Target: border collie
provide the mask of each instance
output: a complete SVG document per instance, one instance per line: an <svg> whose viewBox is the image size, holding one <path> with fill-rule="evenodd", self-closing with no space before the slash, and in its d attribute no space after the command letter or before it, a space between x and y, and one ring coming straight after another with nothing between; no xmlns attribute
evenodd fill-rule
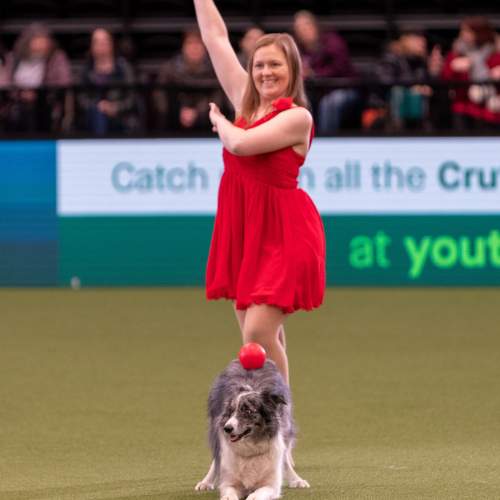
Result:
<svg viewBox="0 0 500 500"><path fill-rule="evenodd" d="M280 497L283 479L293 488L306 488L310 485L295 472L291 455L295 434L295 429L292 417L290 391L273 361L267 360L262 368L249 371L243 368L238 360L234 360L216 379L209 394L208 406L209 426L209 441L213 456L213 461L209 471L204 479L195 486L197 491L219 489L221 500L238 500L244 498L248 500L272 500Z"/></svg>

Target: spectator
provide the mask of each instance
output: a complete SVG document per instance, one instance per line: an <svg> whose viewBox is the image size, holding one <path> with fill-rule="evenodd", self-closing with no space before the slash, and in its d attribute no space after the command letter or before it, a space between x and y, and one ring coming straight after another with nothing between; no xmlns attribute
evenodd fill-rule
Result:
<svg viewBox="0 0 500 500"><path fill-rule="evenodd" d="M49 90L43 93L38 89L43 86L54 87L60 86L64 87L72 84L72 77L70 63L66 55L57 45L48 28L40 23L33 23L26 27L21 33L16 41L12 52L7 56L5 66L5 84L19 88L11 96L7 118L9 130L27 132L56 130L65 122L71 121L72 109L72 100L70 94L65 93L65 99L61 98L61 94L55 90Z"/></svg>
<svg viewBox="0 0 500 500"><path fill-rule="evenodd" d="M4 45L3 45L0 40L0 89L8 84L8 81L6 65L7 52L5 49Z"/></svg>
<svg viewBox="0 0 500 500"><path fill-rule="evenodd" d="M0 131L4 131L6 126L8 107L6 96L7 92L1 90L8 85L8 81L6 67L6 59L7 53L2 43L0 41Z"/></svg>
<svg viewBox="0 0 500 500"><path fill-rule="evenodd" d="M243 67L244 67L246 70L249 58L252 53L257 40L265 34L263 30L259 26L253 25L248 28L243 35L239 42L240 50L237 55L238 59Z"/></svg>
<svg viewBox="0 0 500 500"><path fill-rule="evenodd" d="M394 85L389 92L390 107L392 122L398 127L413 127L422 126L429 114L429 99L433 94L431 87L426 84L429 80L438 77L442 67L443 61L440 47L435 45L429 55L427 48L427 40L423 32L416 29L408 29L402 33L398 39L390 43L376 70L377 77L381 82L391 84L409 82L418 82L408 87Z"/></svg>
<svg viewBox="0 0 500 500"><path fill-rule="evenodd" d="M83 116L84 122L80 125L86 130L101 135L112 133L131 133L139 130L139 117L135 95L132 89L119 87L123 84L133 85L135 81L133 70L127 61L117 53L113 36L107 29L99 28L92 31L89 55L81 75L81 84L97 88L85 89L79 93L78 100L80 106L84 111Z"/></svg>
<svg viewBox="0 0 500 500"><path fill-rule="evenodd" d="M187 29L184 33L181 51L161 66L157 82L161 84L195 85L201 82L213 80L215 85L215 75L199 32L197 28ZM167 122L170 118L170 126L176 127L180 126L183 129L203 129L209 126L208 111L208 103L212 101L220 104L222 99L219 90L209 93L205 92L188 91L179 91L175 99L169 100L165 92L161 91L155 93L156 107L160 114L160 122L158 126L162 129L167 128Z"/></svg>
<svg viewBox="0 0 500 500"><path fill-rule="evenodd" d="M462 22L459 34L446 58L441 77L446 80L460 80L466 82L478 82L493 79L500 79L500 51L497 42L496 34L488 20L480 16L467 18ZM456 127L460 129L483 126L487 123L497 128L500 123L500 99L496 85L472 85L467 88L460 87L452 91L452 110Z"/></svg>
<svg viewBox="0 0 500 500"><path fill-rule="evenodd" d="M352 78L356 76L345 41L335 31L321 32L315 16L311 12L302 10L296 13L294 17L293 31L301 52L305 78L309 79L326 77L343 78ZM346 124L346 119L356 117L355 121L359 122L361 110L361 97L359 91L347 88L330 91L319 100L319 131L323 133L333 133Z"/></svg>

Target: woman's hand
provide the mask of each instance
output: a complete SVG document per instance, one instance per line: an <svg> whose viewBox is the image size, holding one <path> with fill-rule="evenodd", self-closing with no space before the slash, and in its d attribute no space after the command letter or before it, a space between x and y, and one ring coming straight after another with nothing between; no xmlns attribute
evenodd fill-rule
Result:
<svg viewBox="0 0 500 500"><path fill-rule="evenodd" d="M183 106L180 110L179 116L179 120L181 124L184 128L190 128L194 126L196 121L198 118L198 112L194 107Z"/></svg>
<svg viewBox="0 0 500 500"><path fill-rule="evenodd" d="M490 70L490 77L495 80L500 80L500 65L497 65Z"/></svg>
<svg viewBox="0 0 500 500"><path fill-rule="evenodd" d="M468 72L471 66L471 62L469 58L464 56L462 57L458 57L452 60L451 63L451 69L456 72L463 73Z"/></svg>
<svg viewBox="0 0 500 500"><path fill-rule="evenodd" d="M219 120L221 119L225 119L224 115L221 112L219 108L215 103L211 102L209 105L210 109L209 114L209 118L212 125L212 129L214 132L218 132L217 125Z"/></svg>
<svg viewBox="0 0 500 500"><path fill-rule="evenodd" d="M109 117L113 118L117 116L119 111L119 107L117 102L105 100L102 100L98 102L97 107L99 111Z"/></svg>

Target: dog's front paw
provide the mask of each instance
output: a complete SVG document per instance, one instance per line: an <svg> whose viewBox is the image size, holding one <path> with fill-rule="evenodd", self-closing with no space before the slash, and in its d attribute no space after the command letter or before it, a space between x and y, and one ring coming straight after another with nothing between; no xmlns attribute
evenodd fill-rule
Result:
<svg viewBox="0 0 500 500"><path fill-rule="evenodd" d="M246 500L272 500L280 498L280 492L272 487L263 487L256 490L248 496Z"/></svg>
<svg viewBox="0 0 500 500"><path fill-rule="evenodd" d="M288 486L291 488L310 488L310 484L305 480L299 477L297 477L297 478L290 481L289 482Z"/></svg>
<svg viewBox="0 0 500 500"><path fill-rule="evenodd" d="M195 490L198 491L211 491L215 489L215 485L211 482L203 480L202 480L195 486Z"/></svg>
<svg viewBox="0 0 500 500"><path fill-rule="evenodd" d="M272 500L279 497L277 496L266 494L253 493L249 495L246 500Z"/></svg>

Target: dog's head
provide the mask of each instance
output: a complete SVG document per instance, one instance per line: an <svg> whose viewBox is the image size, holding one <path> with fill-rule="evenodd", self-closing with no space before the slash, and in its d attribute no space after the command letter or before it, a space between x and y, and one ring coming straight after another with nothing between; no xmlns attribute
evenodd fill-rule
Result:
<svg viewBox="0 0 500 500"><path fill-rule="evenodd" d="M257 440L260 437L272 437L276 434L279 424L279 407L287 403L284 395L266 390L260 392L252 390L249 388L242 387L237 395L226 402L225 409L221 421L222 430L229 441L233 443L237 442L247 437L252 437Z"/></svg>

